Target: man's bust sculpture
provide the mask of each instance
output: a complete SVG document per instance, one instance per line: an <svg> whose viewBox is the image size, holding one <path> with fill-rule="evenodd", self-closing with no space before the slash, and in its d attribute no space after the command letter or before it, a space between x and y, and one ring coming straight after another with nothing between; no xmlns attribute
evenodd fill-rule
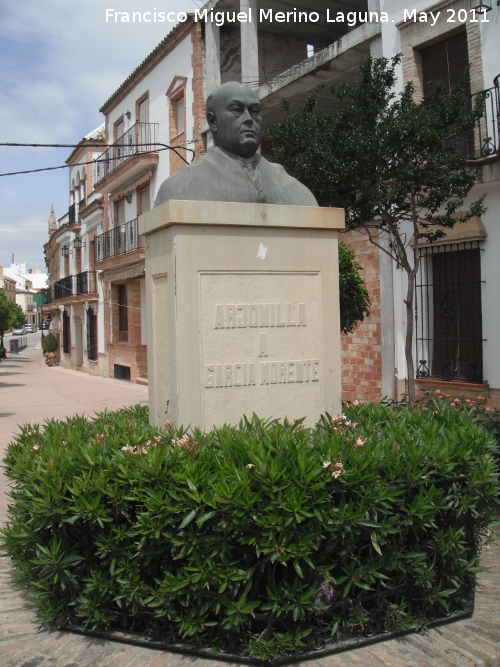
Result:
<svg viewBox="0 0 500 667"><path fill-rule="evenodd" d="M157 206L171 199L184 200L212 201L317 206L317 201L308 188L289 175L281 165L269 162L257 152L260 146L262 121L259 99L251 89L237 82L227 82L208 96L206 107L206 116L215 143L205 154L164 181L160 187L155 202Z"/></svg>

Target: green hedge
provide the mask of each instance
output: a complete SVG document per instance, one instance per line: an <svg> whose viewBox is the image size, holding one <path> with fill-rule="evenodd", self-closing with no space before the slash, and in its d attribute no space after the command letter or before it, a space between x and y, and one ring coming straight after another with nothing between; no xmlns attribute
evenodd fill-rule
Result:
<svg viewBox="0 0 500 667"><path fill-rule="evenodd" d="M147 410L139 406L113 413L103 413L90 420L78 417L40 427L25 425L6 452L6 472L13 483L10 523L3 531L4 550L11 557L21 582L28 583L41 623L53 625L82 625L88 628L121 627L140 632L160 626L162 640L218 648L229 638L240 643L252 656L264 659L300 652L312 636L335 640L362 634L406 628L467 608L477 569L477 553L498 489L492 437L466 411L453 410L445 400L434 400L424 409L367 404L345 407L342 418L324 417L315 429L304 428L302 422L246 420L237 428L224 427L205 434L187 434L168 424L164 430L148 426Z"/></svg>

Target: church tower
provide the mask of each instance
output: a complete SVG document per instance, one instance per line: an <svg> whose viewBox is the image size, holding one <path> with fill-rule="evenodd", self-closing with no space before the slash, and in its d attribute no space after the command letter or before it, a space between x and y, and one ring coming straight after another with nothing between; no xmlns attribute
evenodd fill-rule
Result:
<svg viewBox="0 0 500 667"><path fill-rule="evenodd" d="M57 228L57 222L54 211L54 207L52 203L50 216L48 220L48 229L49 237Z"/></svg>

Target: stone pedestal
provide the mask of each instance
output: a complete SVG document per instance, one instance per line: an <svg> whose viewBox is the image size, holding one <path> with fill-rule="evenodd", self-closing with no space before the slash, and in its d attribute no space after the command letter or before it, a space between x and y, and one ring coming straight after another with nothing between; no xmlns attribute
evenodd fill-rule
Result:
<svg viewBox="0 0 500 667"><path fill-rule="evenodd" d="M188 201L170 201L139 217L139 233L145 235L148 330L148 364L150 421L159 426L168 419L183 425L209 430L214 425L237 424L243 415L291 419L305 416L311 426L325 410L335 415L341 412L340 339L337 230L344 228L344 212L340 209L275 205Z"/></svg>

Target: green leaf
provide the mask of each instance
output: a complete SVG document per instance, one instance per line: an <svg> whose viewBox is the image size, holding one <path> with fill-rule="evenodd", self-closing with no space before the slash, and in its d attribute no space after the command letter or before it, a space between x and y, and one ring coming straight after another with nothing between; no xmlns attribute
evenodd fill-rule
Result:
<svg viewBox="0 0 500 667"><path fill-rule="evenodd" d="M197 509L194 509L185 516L179 527L181 529L185 528L189 523L193 520L197 513Z"/></svg>
<svg viewBox="0 0 500 667"><path fill-rule="evenodd" d="M383 555L379 544L377 538L377 536L375 532L372 532L371 535L371 541L374 548L381 556Z"/></svg>

